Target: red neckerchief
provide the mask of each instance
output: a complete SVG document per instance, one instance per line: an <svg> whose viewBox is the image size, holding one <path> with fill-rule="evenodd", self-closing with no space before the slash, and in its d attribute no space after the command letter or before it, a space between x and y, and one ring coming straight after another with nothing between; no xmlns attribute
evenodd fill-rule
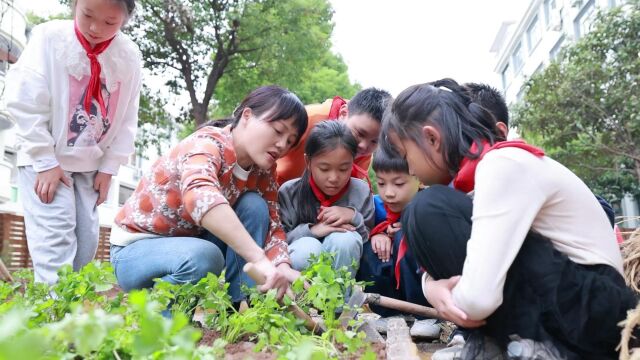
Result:
<svg viewBox="0 0 640 360"><path fill-rule="evenodd" d="M337 201L346 193L349 187L350 182L349 180L342 189L335 195L328 197L322 192L315 182L312 175L310 175L310 184L312 191L317 199L320 203L321 207L329 207L333 205Z"/></svg>
<svg viewBox="0 0 640 360"><path fill-rule="evenodd" d="M404 256L405 256L408 249L408 246L405 239L405 236L403 236L400 241L399 249L398 250L397 259L395 265L395 269L394 269L397 287L396 288L398 291L400 288L400 271L401 273L400 263Z"/></svg>
<svg viewBox="0 0 640 360"><path fill-rule="evenodd" d="M357 178L363 180L364 180L368 183L369 187L369 188L372 192L372 185L369 178L368 173L368 172L356 164L355 160L352 167L351 176L352 177Z"/></svg>
<svg viewBox="0 0 640 360"><path fill-rule="evenodd" d="M339 96L335 96L333 99L327 119L330 120L335 120L339 118L340 110L343 105L347 104L347 103L344 99Z"/></svg>
<svg viewBox="0 0 640 360"><path fill-rule="evenodd" d="M386 211L387 216L386 220L382 222L375 226L371 232L370 236L382 233L386 231L388 227L398 222L402 214L400 213L393 212L385 203L384 207ZM401 239L398 252L397 257L395 264L394 271L396 280L397 288L398 290L400 287L400 263L406 253L408 248L404 236Z"/></svg>
<svg viewBox="0 0 640 360"><path fill-rule="evenodd" d="M86 53L86 54L90 61L91 73L89 82L84 100L84 107L87 114L90 114L91 104L91 99L94 98L98 101L102 117L106 117L106 107L102 96L100 76L101 72L101 65L96 57L105 51L115 37L97 44L92 48L90 44L79 29L77 23L74 23L74 27L76 36Z"/></svg>
<svg viewBox="0 0 640 360"><path fill-rule="evenodd" d="M478 164L486 154L487 152L498 149L509 147L516 147L527 151L538 157L544 156L544 152L543 150L528 144L522 140L514 140L510 141L504 141L496 143L492 146L486 141L482 141L483 148L482 152L478 158L472 160L468 158L463 158L460 164L460 169L452 182L455 189L460 190L467 193L475 189L475 172ZM475 141L470 148L471 153L478 153L478 148Z"/></svg>
<svg viewBox="0 0 640 360"><path fill-rule="evenodd" d="M401 213L397 213L392 211L385 203L384 208L386 212L386 220L380 223L374 227L370 234L370 237L384 232L386 231L388 227L398 222L401 216Z"/></svg>

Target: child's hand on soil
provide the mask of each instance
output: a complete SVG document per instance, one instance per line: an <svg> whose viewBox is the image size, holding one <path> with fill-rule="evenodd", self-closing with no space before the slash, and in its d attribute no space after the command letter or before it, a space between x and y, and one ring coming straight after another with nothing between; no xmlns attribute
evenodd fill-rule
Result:
<svg viewBox="0 0 640 360"><path fill-rule="evenodd" d="M37 173L34 190L41 201L46 204L51 203L53 200L60 181L68 187L72 187L70 179L66 177L60 166L53 167L55 168Z"/></svg>
<svg viewBox="0 0 640 360"><path fill-rule="evenodd" d="M338 226L346 224L350 224L355 214L354 210L350 208L339 206L333 206L329 207L322 207L317 217L317 221L331 226Z"/></svg>
<svg viewBox="0 0 640 360"><path fill-rule="evenodd" d="M380 260L384 262L388 262L392 253L393 249L392 242L390 237L384 234L380 233L375 235L371 237L371 243L373 252L377 254Z"/></svg>

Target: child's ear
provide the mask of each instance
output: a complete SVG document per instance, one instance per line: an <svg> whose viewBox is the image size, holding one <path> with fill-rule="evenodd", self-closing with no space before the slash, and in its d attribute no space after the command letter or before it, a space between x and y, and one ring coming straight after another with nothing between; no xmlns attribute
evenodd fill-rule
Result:
<svg viewBox="0 0 640 360"><path fill-rule="evenodd" d="M434 126L427 125L422 128L423 134L426 144L431 146L435 148L435 149L439 151L440 150L441 142L441 135L437 128L433 127Z"/></svg>
<svg viewBox="0 0 640 360"><path fill-rule="evenodd" d="M347 104L343 104L340 108L338 115L338 119L341 120L343 120L347 118L348 116L348 106Z"/></svg>
<svg viewBox="0 0 640 360"><path fill-rule="evenodd" d="M508 126L504 123L505 122L500 121L496 122L496 126L503 135L505 139L507 138L508 134Z"/></svg>
<svg viewBox="0 0 640 360"><path fill-rule="evenodd" d="M305 166L307 170L310 170L310 160L307 154L304 154Z"/></svg>

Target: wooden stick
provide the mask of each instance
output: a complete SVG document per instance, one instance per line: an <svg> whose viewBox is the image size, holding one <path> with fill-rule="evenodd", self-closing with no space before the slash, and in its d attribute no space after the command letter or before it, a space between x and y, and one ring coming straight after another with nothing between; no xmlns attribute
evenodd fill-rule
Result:
<svg viewBox="0 0 640 360"><path fill-rule="evenodd" d="M1 258L0 260L0 276L4 279L5 279L9 282L13 283L14 281L10 273Z"/></svg>
<svg viewBox="0 0 640 360"><path fill-rule="evenodd" d="M430 318L443 319L443 317L433 308L428 307L379 295L380 294L368 293L365 295L367 295L365 303L381 306L387 308L398 310L403 312Z"/></svg>
<svg viewBox="0 0 640 360"><path fill-rule="evenodd" d="M321 327L306 313L298 306L296 304L288 305L288 310L294 314L298 318L304 321L305 327L313 333L319 335L323 332ZM244 272L246 272L258 285L262 285L266 282L266 278L250 263L246 263L243 268ZM288 290L287 294L293 299L293 294Z"/></svg>

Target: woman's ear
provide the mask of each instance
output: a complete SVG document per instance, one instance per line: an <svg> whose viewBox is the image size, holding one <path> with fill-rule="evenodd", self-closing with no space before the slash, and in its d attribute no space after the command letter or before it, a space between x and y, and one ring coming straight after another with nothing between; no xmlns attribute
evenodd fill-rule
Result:
<svg viewBox="0 0 640 360"><path fill-rule="evenodd" d="M441 143L441 135L437 128L433 126L427 125L422 128L423 136L426 144L432 147L439 152Z"/></svg>
<svg viewBox="0 0 640 360"><path fill-rule="evenodd" d="M241 114L240 121L240 123L244 126L246 126L248 122L251 118L253 114L251 108L247 107L245 108L244 108Z"/></svg>

